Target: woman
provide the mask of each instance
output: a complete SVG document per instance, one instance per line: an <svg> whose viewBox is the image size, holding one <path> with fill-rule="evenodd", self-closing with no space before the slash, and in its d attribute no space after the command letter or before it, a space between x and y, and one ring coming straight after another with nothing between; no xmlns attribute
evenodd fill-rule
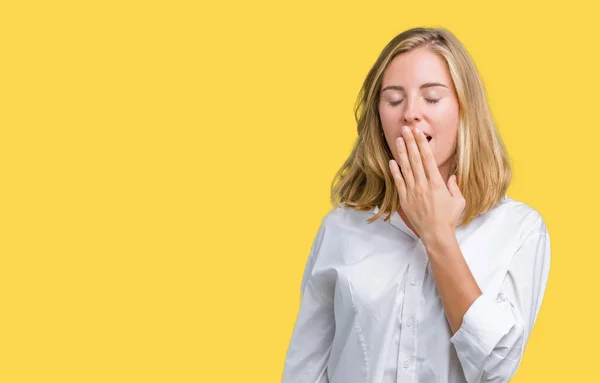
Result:
<svg viewBox="0 0 600 383"><path fill-rule="evenodd" d="M338 172L332 190L333 209L323 218L309 255L301 285L302 297L283 372L283 382L377 383L388 382L506 382L515 374L541 305L551 264L549 235L543 217L531 207L505 196L511 177L509 159L490 113L481 79L467 51L452 33L442 28L415 28L399 34L385 47L364 82L357 107L358 139L351 155Z"/></svg>

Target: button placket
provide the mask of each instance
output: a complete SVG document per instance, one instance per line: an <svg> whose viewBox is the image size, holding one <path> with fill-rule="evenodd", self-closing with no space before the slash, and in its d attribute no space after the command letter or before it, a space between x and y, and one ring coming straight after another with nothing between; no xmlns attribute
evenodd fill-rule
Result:
<svg viewBox="0 0 600 383"><path fill-rule="evenodd" d="M406 280L401 318L399 318L399 322L407 326L401 330L398 358L398 367L397 381L409 381L414 369L414 360L416 360L416 334L417 324L415 320L417 316L418 309L427 260L425 249L421 241L419 240L412 253Z"/></svg>

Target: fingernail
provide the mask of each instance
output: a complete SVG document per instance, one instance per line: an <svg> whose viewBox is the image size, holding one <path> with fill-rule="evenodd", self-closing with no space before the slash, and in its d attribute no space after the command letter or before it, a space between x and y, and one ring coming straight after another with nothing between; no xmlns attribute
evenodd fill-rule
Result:
<svg viewBox="0 0 600 383"><path fill-rule="evenodd" d="M415 129L415 133L420 134L421 132L421 131L418 127L416 128Z"/></svg>
<svg viewBox="0 0 600 383"><path fill-rule="evenodd" d="M410 130L407 126L405 126L402 128L403 132L407 133L411 131Z"/></svg>
<svg viewBox="0 0 600 383"><path fill-rule="evenodd" d="M403 141L402 137L398 137L396 141L397 144L400 145L401 145Z"/></svg>

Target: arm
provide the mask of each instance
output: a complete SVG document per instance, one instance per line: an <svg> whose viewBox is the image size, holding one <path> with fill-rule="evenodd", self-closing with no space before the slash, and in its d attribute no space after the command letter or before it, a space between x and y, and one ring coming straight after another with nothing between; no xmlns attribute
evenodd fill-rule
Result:
<svg viewBox="0 0 600 383"><path fill-rule="evenodd" d="M547 283L550 264L550 245L549 236L543 221L539 220L537 225L524 240L514 256L497 296L481 295L464 261L457 246L447 245L446 259L442 250L444 246L431 246L432 250L430 257L432 268L445 310L454 333L451 342L454 346L468 382L507 382L515 373L522 358L525 346L538 314ZM445 243L453 243L446 239Z"/></svg>
<svg viewBox="0 0 600 383"><path fill-rule="evenodd" d="M283 374L282 383L304 382L317 383L329 383L326 370L335 329L333 310L333 291L327 288L327 284L320 283L313 275L313 270L320 251L325 229L322 223L315 238L304 272L301 285L301 302L295 325L286 356Z"/></svg>
<svg viewBox="0 0 600 383"><path fill-rule="evenodd" d="M453 334L457 332L461 325L463 317L469 308L473 303L482 293L463 256L455 235L450 231L441 234L438 230L438 234L434 239L430 240L424 239L424 243L438 291L449 323Z"/></svg>
<svg viewBox="0 0 600 383"><path fill-rule="evenodd" d="M398 193L402 209L423 240L446 315L454 334L450 340L454 345L466 379L470 383L485 381L506 382L513 376L520 362L525 345L538 313L547 282L550 264L550 247L549 236L540 215L529 229L513 259L497 296L490 296L481 292L463 257L456 241L454 229L466 205L466 201L461 192L455 175L451 175L447 180L442 177L430 146L423 132L413 126L414 136L409 127L405 126L401 137L396 140L400 169L394 159L390 160L390 167Z"/></svg>

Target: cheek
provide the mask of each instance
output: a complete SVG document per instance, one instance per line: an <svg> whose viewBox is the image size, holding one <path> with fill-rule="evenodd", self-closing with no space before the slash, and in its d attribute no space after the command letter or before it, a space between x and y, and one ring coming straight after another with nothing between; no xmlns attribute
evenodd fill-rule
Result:
<svg viewBox="0 0 600 383"><path fill-rule="evenodd" d="M391 127L392 123L397 117L394 112L394 110L384 107L380 107L379 110L379 114L380 120L385 130L385 128L387 128Z"/></svg>
<svg viewBox="0 0 600 383"><path fill-rule="evenodd" d="M444 142L450 145L455 141L458 130L459 116L457 111L454 108L448 107L446 108L442 108L436 112L435 117L435 124L437 128L437 136L443 137Z"/></svg>
<svg viewBox="0 0 600 383"><path fill-rule="evenodd" d="M387 140L391 137L398 136L395 133L397 129L397 122L398 118L396 114L391 110L386 110L386 108L379 108L379 116L383 131Z"/></svg>
<svg viewBox="0 0 600 383"><path fill-rule="evenodd" d="M458 125L459 120L458 115L453 114L453 111L450 111L446 114L441 114L434 120L436 136L434 147L435 159L439 161L444 161L447 157L451 155L454 150L457 141Z"/></svg>
<svg viewBox="0 0 600 383"><path fill-rule="evenodd" d="M458 123L459 115L457 107L454 103L448 102L436 109L434 114L436 122L440 125L446 128L451 127L456 127Z"/></svg>

